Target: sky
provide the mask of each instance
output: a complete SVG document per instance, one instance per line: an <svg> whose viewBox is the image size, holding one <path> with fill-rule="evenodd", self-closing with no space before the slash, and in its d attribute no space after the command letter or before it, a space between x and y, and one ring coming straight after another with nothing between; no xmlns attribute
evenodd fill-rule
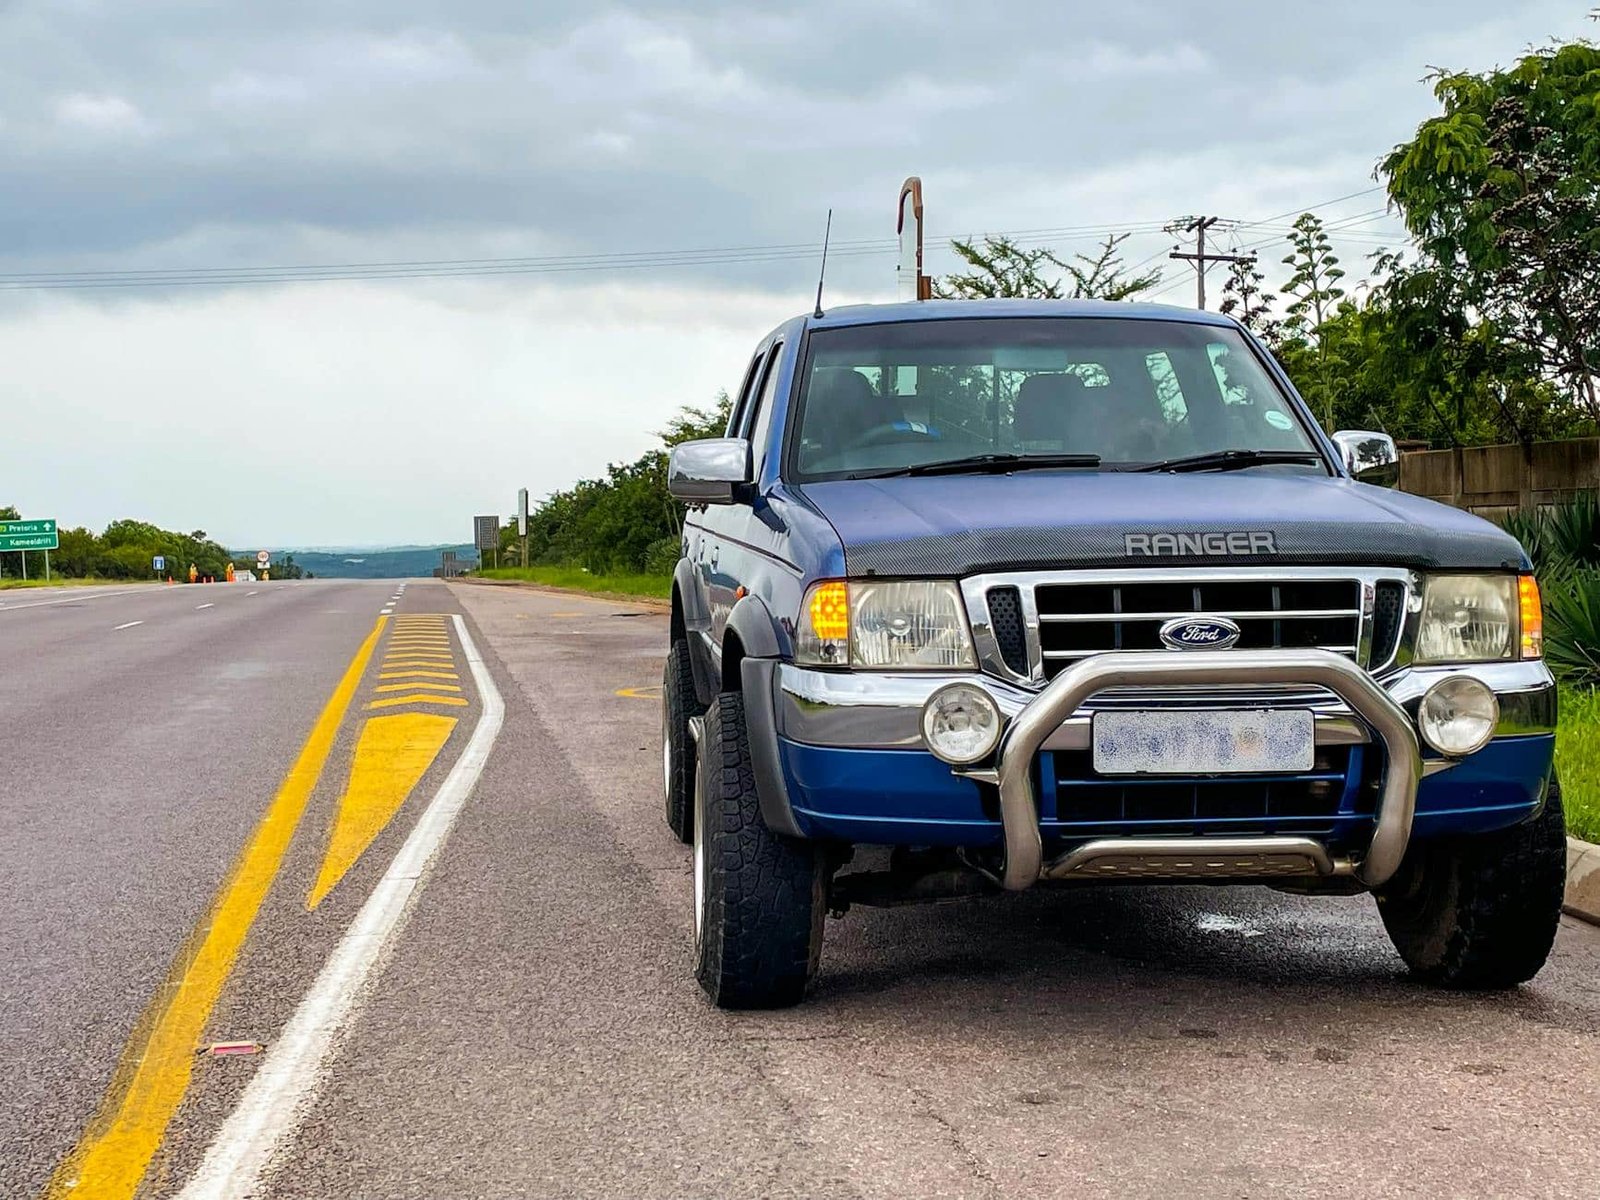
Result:
<svg viewBox="0 0 1600 1200"><path fill-rule="evenodd" d="M510 512L523 485L537 498L644 452L674 411L736 386L752 347L774 325L810 305L825 212L834 209L828 302L895 300L894 201L907 174L924 180L930 272L953 269L948 238L1008 231L1065 256L1090 251L1107 230L1131 230L1125 261L1165 269L1159 299L1193 305L1195 277L1160 227L1188 214L1220 215L1222 246L1257 249L1270 284L1281 282L1286 221L1309 207L1329 222L1353 280L1374 248L1401 241L1372 175L1376 159L1434 111L1428 68L1485 69L1549 39L1588 35L1587 4L1469 0L1314 5L1138 0L1093 5L1044 0L819 0L807 5L378 0L218 3L199 0L11 0L0 6L0 502L95 530L126 516L208 533L233 546L299 547L467 541L474 512ZM329 265L454 264L329 270Z"/></svg>

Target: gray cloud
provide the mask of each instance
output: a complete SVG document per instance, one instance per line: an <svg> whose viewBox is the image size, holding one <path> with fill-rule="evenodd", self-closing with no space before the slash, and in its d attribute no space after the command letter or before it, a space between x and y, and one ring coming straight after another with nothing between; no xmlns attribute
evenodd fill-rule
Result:
<svg viewBox="0 0 1600 1200"><path fill-rule="evenodd" d="M378 0L217 5L196 0L12 0L0 15L0 273L479 258L815 242L830 204L840 242L891 237L895 190L906 173L924 176L934 235L1150 223L1128 246L1130 260L1163 265L1170 242L1153 225L1189 211L1259 219L1368 187L1374 160L1435 107L1421 76L1430 64L1482 68L1548 36L1586 34L1585 4L1490 0L1322 5L1131 0L1117 4L827 0L797 5ZM0 291L8 438L0 442L0 502L92 524L135 514L264 544L456 537L463 513L501 506L521 483L542 493L643 449L668 412L734 382L753 338L808 301L816 267L809 253L778 261L503 280L73 293ZM892 296L892 250L833 259L830 297ZM1381 220L1340 236L1346 259L1357 259L1396 227ZM1282 232L1241 230L1273 270ZM249 470L253 446L282 447L275 472ZM1339 218L1381 206L1369 195L1324 210ZM1051 238L1063 252L1090 249L1094 233ZM210 483L198 493L173 462L196 463ZM1187 299L1193 275L1173 270L1168 296ZM61 428L72 428L73 465L55 456ZM948 270L951 256L935 242L929 262Z"/></svg>

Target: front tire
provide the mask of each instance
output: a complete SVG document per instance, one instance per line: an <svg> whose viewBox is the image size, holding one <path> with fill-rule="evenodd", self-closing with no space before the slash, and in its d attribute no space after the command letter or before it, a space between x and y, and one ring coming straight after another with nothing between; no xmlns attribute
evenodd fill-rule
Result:
<svg viewBox="0 0 1600 1200"><path fill-rule="evenodd" d="M688 642L681 638L672 642L665 664L662 693L662 747L666 821L673 834L683 843L691 843L693 832L693 802L697 754L690 727L691 718L701 716L705 710L698 700L694 684Z"/></svg>
<svg viewBox="0 0 1600 1200"><path fill-rule="evenodd" d="M1493 833L1445 840L1415 847L1394 879L1377 896L1380 914L1397 951L1415 974L1431 983L1462 989L1504 989L1528 981L1542 968L1551 950L1560 919L1565 886L1566 852L1564 817L1558 780L1552 775L1544 805L1534 818L1516 827Z"/></svg>
<svg viewBox="0 0 1600 1200"><path fill-rule="evenodd" d="M750 753L742 694L724 691L707 713L703 732L693 829L695 857L696 976L705 993L722 1009L782 1008L799 1002L818 967L823 937L826 874L823 855L815 844L773 833L761 816Z"/></svg>

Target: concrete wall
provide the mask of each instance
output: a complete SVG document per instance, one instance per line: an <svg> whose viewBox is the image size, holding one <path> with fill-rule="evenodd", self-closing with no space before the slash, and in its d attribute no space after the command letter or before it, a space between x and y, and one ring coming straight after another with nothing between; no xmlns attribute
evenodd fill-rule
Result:
<svg viewBox="0 0 1600 1200"><path fill-rule="evenodd" d="M1580 492L1600 489L1600 437L1534 443L1529 449L1517 444L1406 452L1401 455L1400 489L1460 507L1494 519L1514 509L1556 504Z"/></svg>

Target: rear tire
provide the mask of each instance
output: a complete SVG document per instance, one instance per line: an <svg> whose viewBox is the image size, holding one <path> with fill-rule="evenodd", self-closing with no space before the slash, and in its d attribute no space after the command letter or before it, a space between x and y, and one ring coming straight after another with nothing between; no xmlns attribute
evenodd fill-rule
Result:
<svg viewBox="0 0 1600 1200"><path fill-rule="evenodd" d="M1462 989L1504 989L1528 981L1541 969L1550 953L1559 923L1565 889L1566 851L1564 819L1559 782L1552 775L1543 807L1533 819L1507 830L1419 845L1409 854L1399 873L1377 896L1380 914L1397 951L1414 973L1431 983Z"/></svg>
<svg viewBox="0 0 1600 1200"><path fill-rule="evenodd" d="M705 710L698 700L694 685L689 646L685 639L677 639L671 643L665 665L662 693L662 747L666 821L675 836L686 844L693 840L693 801L697 754L689 723L691 718L701 716Z"/></svg>
<svg viewBox="0 0 1600 1200"><path fill-rule="evenodd" d="M784 1008L800 1001L820 962L825 912L825 858L816 844L776 834L763 821L754 779L742 695L724 691L708 711L702 737L694 830L695 859L696 977L711 1001L726 1009Z"/></svg>

